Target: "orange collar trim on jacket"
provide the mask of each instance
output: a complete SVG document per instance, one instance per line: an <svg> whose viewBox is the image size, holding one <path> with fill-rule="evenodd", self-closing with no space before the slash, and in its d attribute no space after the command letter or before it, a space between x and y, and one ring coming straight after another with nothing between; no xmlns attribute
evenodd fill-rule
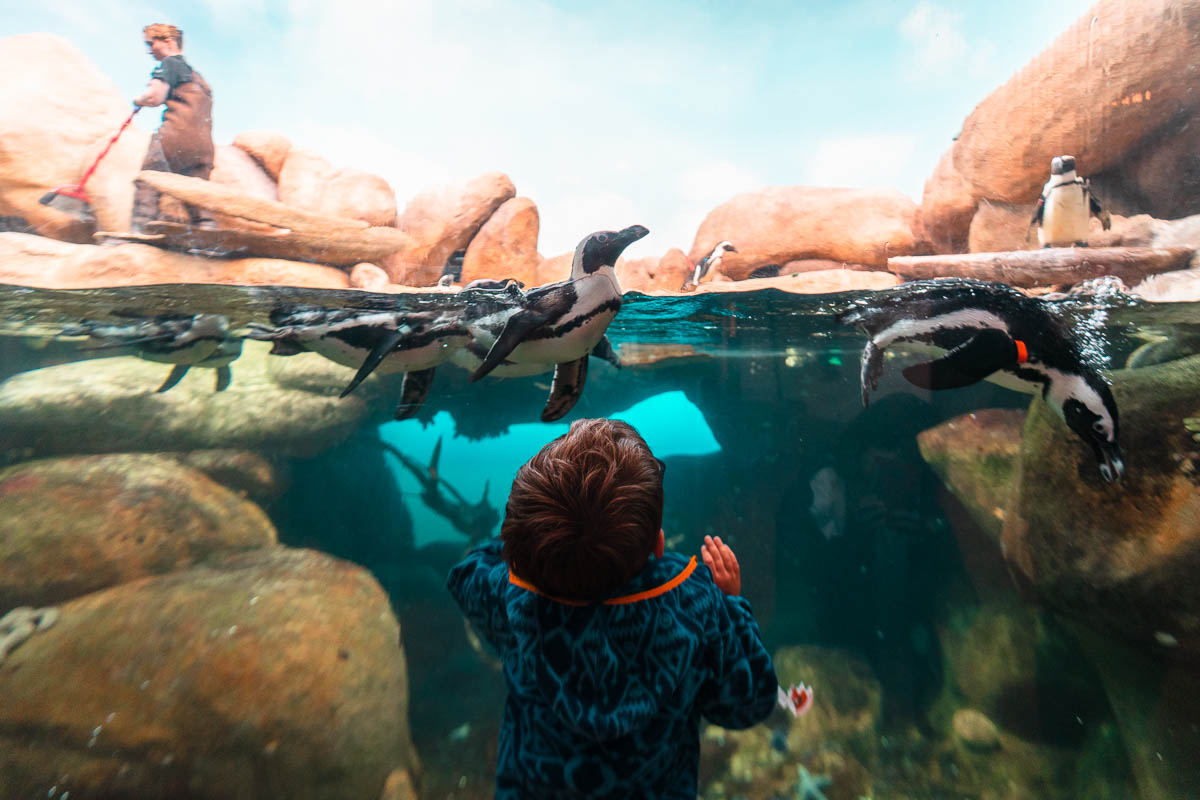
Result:
<svg viewBox="0 0 1200 800"><path fill-rule="evenodd" d="M603 605L620 605L633 603L659 596L671 591L687 579L697 567L697 559L693 555L687 565L676 575L664 583L654 588L631 594L608 599L603 601ZM559 603L574 606L585 606L594 605L593 603L564 599L549 595L514 574L510 568L508 574L510 583Z"/></svg>

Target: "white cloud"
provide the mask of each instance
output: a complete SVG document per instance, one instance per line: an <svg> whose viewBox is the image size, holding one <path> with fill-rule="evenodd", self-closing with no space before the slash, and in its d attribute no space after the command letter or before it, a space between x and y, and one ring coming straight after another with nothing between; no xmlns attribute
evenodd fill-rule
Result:
<svg viewBox="0 0 1200 800"><path fill-rule="evenodd" d="M900 23L900 33L914 48L918 67L923 70L942 72L961 64L968 54L968 44L960 28L963 16L960 12L954 11L925 0L921 0Z"/></svg>
<svg viewBox="0 0 1200 800"><path fill-rule="evenodd" d="M857 136L822 140L809 157L804 172L805 185L854 188L898 188L911 194L910 165L917 149L918 137L910 134ZM918 184L915 197L920 197Z"/></svg>

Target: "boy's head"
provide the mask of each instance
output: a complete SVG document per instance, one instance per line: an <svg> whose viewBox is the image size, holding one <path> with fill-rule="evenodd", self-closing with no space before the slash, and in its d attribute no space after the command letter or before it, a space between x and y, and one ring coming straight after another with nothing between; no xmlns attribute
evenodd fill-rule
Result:
<svg viewBox="0 0 1200 800"><path fill-rule="evenodd" d="M178 27L164 23L154 23L143 28L143 36L145 44L152 54L160 60L167 55L174 55L182 51L183 41L183 32Z"/></svg>
<svg viewBox="0 0 1200 800"><path fill-rule="evenodd" d="M575 600L598 601L609 596L639 573L658 544L663 508L662 467L640 435L627 423L606 419L577 420L566 434L552 441L518 470L509 496L501 532L503 556L515 574L551 595Z"/></svg>

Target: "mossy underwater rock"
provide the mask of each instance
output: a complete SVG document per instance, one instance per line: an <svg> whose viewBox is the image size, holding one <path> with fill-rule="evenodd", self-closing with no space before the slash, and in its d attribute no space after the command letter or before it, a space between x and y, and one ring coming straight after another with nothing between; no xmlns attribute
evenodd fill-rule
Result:
<svg viewBox="0 0 1200 800"><path fill-rule="evenodd" d="M0 473L0 613L14 606L53 604L109 586L178 569L212 558L276 544L276 531L263 510L197 470L185 466L168 456L145 454L116 454L25 462Z"/></svg>
<svg viewBox="0 0 1200 800"><path fill-rule="evenodd" d="M398 624L380 587L364 569L313 551L274 547L205 566L115 587L63 604L57 624L27 641L0 666L5 701L0 706L0 781L6 797L63 796L152 799L185 797L236 800L269 797L305 799L378 798L394 768L418 768L407 726L407 677Z"/></svg>
<svg viewBox="0 0 1200 800"><path fill-rule="evenodd" d="M1024 432L1020 474L1002 532L1006 559L1027 578L1050 606L1100 630L1112 632L1173 657L1200 658L1200 501L1200 446L1183 421L1200 415L1200 356L1151 367L1113 373L1114 393L1120 412L1120 442L1125 455L1126 477L1112 486L1101 482L1094 455L1038 397L1031 406Z"/></svg>

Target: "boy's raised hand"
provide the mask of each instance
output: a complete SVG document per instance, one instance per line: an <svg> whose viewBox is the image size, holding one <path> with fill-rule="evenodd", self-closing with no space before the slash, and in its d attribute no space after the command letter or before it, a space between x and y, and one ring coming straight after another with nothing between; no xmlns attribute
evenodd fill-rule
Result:
<svg viewBox="0 0 1200 800"><path fill-rule="evenodd" d="M702 559L706 566L712 571L716 585L724 592L729 595L735 596L740 594L740 567L733 552L720 538L706 535L702 549Z"/></svg>

